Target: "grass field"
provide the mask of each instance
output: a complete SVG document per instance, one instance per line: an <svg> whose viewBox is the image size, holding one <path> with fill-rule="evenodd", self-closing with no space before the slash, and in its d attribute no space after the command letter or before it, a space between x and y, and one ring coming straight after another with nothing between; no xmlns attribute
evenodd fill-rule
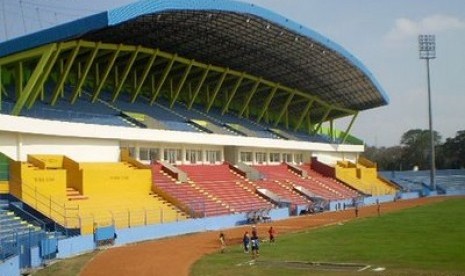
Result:
<svg viewBox="0 0 465 276"><path fill-rule="evenodd" d="M387 214L379 217L360 219L341 224L304 232L285 235L277 237L277 242L273 245L265 242L261 244L260 255L256 263L249 265L250 255L243 253L242 247L238 245L230 246L225 254L218 253L204 257L193 266L191 275L323 275L410 275L465 275L465 199L456 198L435 204L417 207L400 212ZM372 266L363 272L349 271L341 271L286 267L283 261L358 263ZM373 272L372 268L385 267L385 272ZM260 233L264 239L266 233Z"/></svg>

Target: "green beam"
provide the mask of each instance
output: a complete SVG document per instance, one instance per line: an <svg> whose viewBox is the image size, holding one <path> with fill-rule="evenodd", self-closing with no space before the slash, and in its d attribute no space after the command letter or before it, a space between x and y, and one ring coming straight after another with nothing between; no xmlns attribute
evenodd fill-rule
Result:
<svg viewBox="0 0 465 276"><path fill-rule="evenodd" d="M151 56L143 71L142 76L141 76L138 84L134 92L133 96L131 100L131 103L134 103L137 98L138 94L139 94L148 75L156 58L157 58L159 51L158 49L153 51Z"/></svg>
<svg viewBox="0 0 465 276"><path fill-rule="evenodd" d="M151 104L152 106L161 90L164 83L170 72L173 65L176 60L177 55L174 55L171 59L168 64L165 68L163 73L162 74L161 78L158 83L155 92L152 96L151 100L150 101L150 106Z"/></svg>
<svg viewBox="0 0 465 276"><path fill-rule="evenodd" d="M289 93L294 93L299 96L310 99L310 98L314 97L316 102L322 106L329 107L330 105L317 97L311 96L307 93L285 86L281 86L279 89ZM180 63L187 65L192 61L191 59L180 57L175 54L160 51L159 56ZM229 75L239 77L243 75L245 79L253 81L257 81L259 78L255 76L238 71L230 70ZM102 43L102 49L109 50L115 50L118 48L116 44ZM192 66L203 69L207 69L208 65L197 61L195 61ZM210 71L215 72L222 73L224 70L224 68L219 66L211 66ZM135 51L137 46L128 45L124 45L122 49L125 51ZM277 84L273 82L268 80L261 79L261 83L268 86L273 87ZM349 113L353 113L353 110L348 109L339 107L333 107L333 109L338 110ZM145 53L150 54L154 51L150 48L141 47L141 53ZM87 47L95 46L96 43L94 42L85 41L83 45Z"/></svg>
<svg viewBox="0 0 465 276"><path fill-rule="evenodd" d="M23 70L23 62L21 61L17 63L15 67L15 86L16 96L17 100L21 95L23 90L24 77Z"/></svg>
<svg viewBox="0 0 465 276"><path fill-rule="evenodd" d="M267 110L272 100L272 99L279 88L280 85L278 84L276 84L272 89L266 100L260 113L257 119L257 123L259 123L263 117Z"/></svg>
<svg viewBox="0 0 465 276"><path fill-rule="evenodd" d="M72 50L68 58L65 66L59 80L58 81L52 93L52 99L50 104L53 106L55 105L58 99L59 94L63 89L64 84L68 77L68 75L71 69L74 62L74 60L77 56L81 46L79 41L77 45L73 50Z"/></svg>
<svg viewBox="0 0 465 276"><path fill-rule="evenodd" d="M41 91L51 72L61 52L63 47L63 43L59 43L57 49L53 53L45 68L38 81L35 88L33 89L31 97L28 100L28 108L31 108L37 99Z"/></svg>
<svg viewBox="0 0 465 276"><path fill-rule="evenodd" d="M230 104L232 101L238 89L242 83L245 76L245 72L243 72L236 82L230 95L229 98L224 106L222 110L222 115L224 115L228 109Z"/></svg>
<svg viewBox="0 0 465 276"><path fill-rule="evenodd" d="M295 94L296 93L290 93L279 114L277 119L274 124L274 126L277 126L281 120L285 112L292 100Z"/></svg>
<svg viewBox="0 0 465 276"><path fill-rule="evenodd" d="M193 95L189 103L188 108L190 110L201 89L207 77L210 70L211 65L208 65L208 66L204 71L199 82L198 82L193 94Z"/></svg>
<svg viewBox="0 0 465 276"><path fill-rule="evenodd" d="M99 95L105 84L106 80L110 73L113 67L115 62L118 57L120 52L123 47L121 43L111 57L108 64L107 63L107 67L101 79L97 88L94 92L93 96L92 97L92 103L93 103L98 99Z"/></svg>
<svg viewBox="0 0 465 276"><path fill-rule="evenodd" d="M54 44L50 44L22 52L4 57L0 58L0 66L3 65L14 63L14 62L25 61L29 59L42 56L44 52L49 50L49 47ZM72 47L74 47L77 43L77 41L71 41L65 43L64 48L65 49Z"/></svg>
<svg viewBox="0 0 465 276"><path fill-rule="evenodd" d="M229 70L229 68L226 68L217 84L213 92L213 94L209 101L206 111L208 113L212 106L223 84L225 79L228 74Z"/></svg>
<svg viewBox="0 0 465 276"><path fill-rule="evenodd" d="M239 118L242 117L243 114L247 108L252 98L256 92L262 80L260 77L255 83L250 91L249 90L248 96L246 100L242 109L239 114Z"/></svg>
<svg viewBox="0 0 465 276"><path fill-rule="evenodd" d="M172 108L179 95L190 72L193 64L194 62L194 60L192 60L185 70L181 79L175 92L170 104L170 108Z"/></svg>
<svg viewBox="0 0 465 276"><path fill-rule="evenodd" d="M41 74L43 73L44 68L49 60L52 53L56 48L56 44L49 44L47 48L40 48L44 51L41 57L25 86L21 95L17 101L11 113L13 115L19 115L24 105Z"/></svg>
<svg viewBox="0 0 465 276"><path fill-rule="evenodd" d="M294 131L298 130L300 127L304 119L307 115L307 113L309 113L311 107L314 102L313 98L312 100L308 101L308 102L304 110L299 118L299 119L294 128Z"/></svg>
<svg viewBox="0 0 465 276"><path fill-rule="evenodd" d="M71 99L70 103L74 104L77 99L83 85L91 68L99 50L100 50L101 42L98 42L95 46L90 54L87 59L86 62L84 69L80 78L77 84L73 90Z"/></svg>
<svg viewBox="0 0 465 276"><path fill-rule="evenodd" d="M140 51L141 47L142 46L138 46L134 52L132 54L129 60L126 64L126 66L121 77L118 76L118 71L116 66L115 71L115 82L119 82L116 85L116 90L115 90L112 98L112 102L115 102L119 95L123 87L133 65Z"/></svg>
<svg viewBox="0 0 465 276"><path fill-rule="evenodd" d="M344 144L347 138L355 120L357 117L359 113L358 110L353 116L351 121L347 129L346 130L342 140L342 144Z"/></svg>
<svg viewBox="0 0 465 276"><path fill-rule="evenodd" d="M317 132L321 129L323 122L325 122L328 116L333 109L331 107L329 108L328 108L321 120L318 124L317 128L315 129L314 130L313 134L319 133Z"/></svg>

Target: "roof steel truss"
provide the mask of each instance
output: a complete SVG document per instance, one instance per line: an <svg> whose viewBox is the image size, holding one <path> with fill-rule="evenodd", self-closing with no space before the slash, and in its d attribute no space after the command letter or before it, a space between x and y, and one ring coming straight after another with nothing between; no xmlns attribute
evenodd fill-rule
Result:
<svg viewBox="0 0 465 276"><path fill-rule="evenodd" d="M60 97L73 103L79 98L83 89L90 91L92 102L96 101L104 91L110 92L112 102L118 100L123 93L129 94L130 101L145 100L152 104L161 96L167 99L171 107L178 101L184 101L189 109L196 103L203 103L207 113L215 106L224 113L232 111L240 116L246 116L259 122L264 118L271 121L275 126L279 124L291 125L293 130L306 129L317 132L323 122L332 120L336 117L356 115L356 111L334 105L308 93L255 75L182 57L172 53L146 47L129 45L76 40L51 44L9 56L0 58L0 91L4 93L6 85L16 84L16 102L11 114L18 115L27 102L26 108L31 108L44 90L46 84L54 87L50 95L50 104L55 105ZM63 90L66 84L72 87L72 92L65 97ZM333 112L338 115L332 117Z"/></svg>

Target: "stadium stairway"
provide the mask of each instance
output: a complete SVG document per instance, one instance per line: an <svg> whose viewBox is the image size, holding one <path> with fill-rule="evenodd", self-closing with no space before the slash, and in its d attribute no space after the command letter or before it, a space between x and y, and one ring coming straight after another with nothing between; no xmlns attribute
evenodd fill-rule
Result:
<svg viewBox="0 0 465 276"><path fill-rule="evenodd" d="M288 200L295 205L308 205L313 204L311 200L297 192L289 181L290 178L297 179L299 178L289 173L285 164L278 165L257 165L252 167L257 169L263 177L255 182L256 187L260 189L264 189L268 190L276 195L281 198Z"/></svg>
<svg viewBox="0 0 465 276"><path fill-rule="evenodd" d="M27 162L12 162L12 179L10 189L12 194L45 216L67 229L80 229L81 233L92 233L95 226L108 225L114 225L118 228L122 228L181 220L186 218L185 214L151 191L151 170L133 160L129 160L125 162L93 163L78 163L64 156L56 155L30 155Z"/></svg>
<svg viewBox="0 0 465 276"><path fill-rule="evenodd" d="M161 195L174 205L185 211L187 213L192 217L198 217L222 215L232 213L229 209L219 201L204 190L192 183L181 183L164 171L163 165L159 163L152 164L152 175L154 191Z"/></svg>
<svg viewBox="0 0 465 276"><path fill-rule="evenodd" d="M28 247L37 246L40 240L45 238L46 234L44 230L40 226L34 225L21 218L13 211L9 207L9 200L5 199L0 199L0 260L16 254L18 254L20 245L26 246Z"/></svg>
<svg viewBox="0 0 465 276"><path fill-rule="evenodd" d="M304 164L299 167L304 170L307 174L306 179L310 180L313 184L318 186L325 191L330 193L327 199L333 200L334 199L344 199L358 197L360 194L356 190L351 188L347 186L343 183L334 178L335 177L326 176L312 169L310 164ZM304 184L303 187L307 188L308 186Z"/></svg>
<svg viewBox="0 0 465 276"><path fill-rule="evenodd" d="M261 209L269 209L275 207L254 192L256 191L250 189L243 184L245 181L243 177L230 169L230 165L225 163L226 164L196 165L185 165L179 166L180 169L187 173L192 185L202 190L226 207L233 213L240 212L246 212Z"/></svg>

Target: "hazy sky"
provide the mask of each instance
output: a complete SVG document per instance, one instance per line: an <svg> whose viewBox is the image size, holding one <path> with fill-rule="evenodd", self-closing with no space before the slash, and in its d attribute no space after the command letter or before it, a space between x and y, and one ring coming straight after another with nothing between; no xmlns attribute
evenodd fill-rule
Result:
<svg viewBox="0 0 465 276"><path fill-rule="evenodd" d="M241 0L267 8L318 32L344 47L355 56L373 73L390 98L390 105L383 107L361 112L351 132L369 145L390 146L398 144L402 134L410 129L417 128L428 129L428 115L426 69L425 61L419 59L417 38L418 34L436 34L437 58L431 61L431 86L433 106L433 119L434 129L442 135L443 139L455 136L456 131L465 129L465 1L460 0L287 0ZM31 32L86 15L120 6L135 1L127 0L0 0L0 19L3 24L0 30L0 41Z"/></svg>

